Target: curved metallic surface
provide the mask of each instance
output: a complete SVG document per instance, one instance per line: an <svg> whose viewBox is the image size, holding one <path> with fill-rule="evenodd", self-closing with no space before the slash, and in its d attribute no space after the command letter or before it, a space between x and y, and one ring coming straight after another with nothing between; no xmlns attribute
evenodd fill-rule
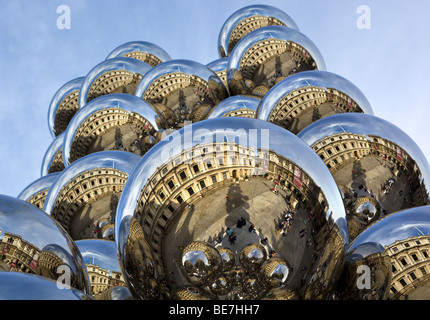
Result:
<svg viewBox="0 0 430 320"><path fill-rule="evenodd" d="M185 121L191 121L196 122L206 118L211 109L221 101L228 97L228 92L222 81L216 73L203 64L189 60L170 60L154 67L142 78L136 90L136 95L151 104L154 108L171 127L176 129L183 126Z"/></svg>
<svg viewBox="0 0 430 320"><path fill-rule="evenodd" d="M31 183L21 191L17 198L34 204L32 201L32 197L37 196L42 192L46 193L44 198L42 194L40 196L42 203L38 206L41 210L43 207L44 200L50 188L60 174L58 171L54 173L48 174L36 180ZM36 202L39 199L35 199Z"/></svg>
<svg viewBox="0 0 430 320"><path fill-rule="evenodd" d="M99 168L113 168L130 175L140 159L140 157L131 153L122 151L103 151L88 155L74 162L65 169L56 180L55 182L51 187L45 201L44 210L49 216L55 204L55 202L60 192L65 185L80 174L92 169Z"/></svg>
<svg viewBox="0 0 430 320"><path fill-rule="evenodd" d="M119 57L130 57L134 58L139 59L153 66L160 63L167 61L171 59L170 55L163 49L156 44L144 41L131 41L121 45L116 48L107 56L106 60L107 60Z"/></svg>
<svg viewBox="0 0 430 320"><path fill-rule="evenodd" d="M223 58L220 58L213 61L205 65L207 66L207 67L216 73L221 72L225 72L227 71L228 59L227 57Z"/></svg>
<svg viewBox="0 0 430 320"><path fill-rule="evenodd" d="M48 126L50 130L51 136L54 138L62 132L55 132L55 121L57 114L58 108L63 99L73 92L80 89L85 77L79 77L68 82L61 87L55 94L50 103L47 116L48 122Z"/></svg>
<svg viewBox="0 0 430 320"><path fill-rule="evenodd" d="M88 278L81 253L74 242L58 222L36 207L22 200L7 196L0 195L0 227L2 240L0 244L2 252L1 267L2 271L18 271L41 275L54 280L63 281L63 272L67 272L68 285L91 295Z"/></svg>
<svg viewBox="0 0 430 320"><path fill-rule="evenodd" d="M344 186L345 195L344 202L347 208L351 241L369 222L359 217L356 210L361 203L373 199L382 212L382 216L389 213L416 206L429 204L429 193L430 167L423 153L413 140L399 128L387 121L372 115L357 113L346 113L328 116L315 122L300 132L298 136L316 151L330 169L339 187Z"/></svg>
<svg viewBox="0 0 430 320"><path fill-rule="evenodd" d="M65 132L60 133L51 143L48 147L45 153L42 161L41 170L41 177L49 174L55 172L60 172L64 169L63 154L63 147Z"/></svg>
<svg viewBox="0 0 430 320"><path fill-rule="evenodd" d="M124 121L120 122L119 118L117 122L112 118L113 122L108 124L108 120L102 119L103 117L97 114L101 111L115 110L116 111L121 110L127 117L127 123L132 118L140 117L144 119L148 122L146 125L154 135L163 125L158 115L147 102L133 95L120 93L115 94L109 94L96 98L88 103L85 107L79 110L72 119L65 133L63 145L63 161L66 167L83 155L88 154L90 146L95 143L97 137L102 136L105 132L111 128L117 128L126 122ZM92 121L93 117L95 123L99 117L99 129L97 129L97 124L93 124L94 130L90 135L84 131L88 121ZM78 148L84 148L80 145L87 145L86 150L78 150ZM107 127L107 129L103 128L102 124Z"/></svg>
<svg viewBox="0 0 430 320"><path fill-rule="evenodd" d="M112 300L120 300L122 296L126 299L131 295L125 284L124 278L121 271L118 260L116 245L114 241L98 239L88 239L86 240L79 240L75 242L80 251L86 265L87 270L90 279L90 283L93 288L92 293L96 299L103 299L104 296L110 296ZM99 281L99 278L107 279L107 283ZM94 275L94 281L91 280Z"/></svg>
<svg viewBox="0 0 430 320"><path fill-rule="evenodd" d="M221 117L232 116L245 117L254 118L261 99L247 96L240 96L238 95L229 97L217 104L210 114L208 119Z"/></svg>
<svg viewBox="0 0 430 320"><path fill-rule="evenodd" d="M288 27L298 30L298 28L296 24L290 16L281 10L275 7L267 5L251 5L240 9L235 12L226 20L221 29L218 38L218 48L220 57L228 57L232 50L233 44L229 45L231 40L230 38L233 30L242 22L247 19L254 16L257 17L261 17L274 18ZM267 25L268 22L265 21L262 25ZM237 41L241 39L234 39Z"/></svg>
<svg viewBox="0 0 430 320"><path fill-rule="evenodd" d="M416 299L420 300L430 298L425 288L429 278L427 271L429 267L427 255L430 241L430 206L421 206L396 212L374 223L361 233L349 246L347 254L347 262L339 292L343 292L342 298L349 299ZM372 277L365 279L366 272L372 273ZM357 288L357 284L361 284L361 288Z"/></svg>
<svg viewBox="0 0 430 320"><path fill-rule="evenodd" d="M17 273L10 274L7 272L0 272L0 299L3 300L77 300L81 301L84 300L93 300L91 296L80 290L63 286L55 281L39 276L33 274Z"/></svg>
<svg viewBox="0 0 430 320"><path fill-rule="evenodd" d="M131 73L136 79L133 78L132 83L136 82L151 69L150 65L142 61L133 58L123 57L113 58L102 62L95 66L86 76L82 84L79 95L79 109L85 107L88 102L96 97L89 96L91 86L99 79L105 74L114 71L119 71L119 72L123 70ZM130 94L134 94L135 92L131 92ZM110 93L117 93L115 92L107 92ZM132 88L132 91L136 89Z"/></svg>
<svg viewBox="0 0 430 320"><path fill-rule="evenodd" d="M315 90L324 92L328 97L324 99L318 98L314 100L318 108L329 99L334 101L334 97L330 99L330 93L334 96L334 94L339 95L343 94L352 99L350 103L351 107L347 112L360 112L373 115L373 109L365 96L352 82L336 74L327 71L317 70L305 71L294 74L284 79L271 88L261 101L257 113L256 118L267 121L274 122L280 126L289 114L285 114L282 118L276 117L275 112L278 112L281 107L293 101L296 97L294 94L289 100L288 95L298 92L305 92L302 90ZM318 118L327 116L334 113L343 112L341 108L336 108L333 112L331 109L327 112L320 110ZM305 127L309 124L303 124L302 127ZM334 89L337 93L331 93ZM354 102L358 106L354 107ZM315 121L314 116L311 120ZM294 118L300 117L295 115ZM281 100L285 100L281 104Z"/></svg>
<svg viewBox="0 0 430 320"><path fill-rule="evenodd" d="M161 264L160 252L164 250L171 251L188 239L189 244L217 231L206 230L204 234L189 235L186 230L202 230L199 224L207 220L205 213L210 210L216 210L221 216L216 218L220 221L227 219L227 224L235 224L234 215L228 219L222 216L223 210L232 210L227 199L226 207L219 201L220 210L213 209L218 207L214 204L206 209L200 207L215 200L211 196L217 190L229 189L221 184L210 185L210 191L195 189L191 197L182 193L181 203L171 202L171 206L177 207L187 221L188 228L178 229L173 221L172 212L165 211L148 213L146 207L155 200L143 200L153 195L152 188L160 191L158 182L165 183L171 178L163 178L160 172L166 167L180 174L180 169L175 167L185 164L202 163L215 154L209 148L215 151L216 146L232 144L243 147L251 162L259 158L260 162L244 167L252 178L247 183L263 188L258 193L264 194L264 198L275 206L269 213L274 215L277 210L285 210L281 217L290 210L299 210L303 214L312 216L317 213L319 226L315 225L315 246L324 248L310 269L309 276L302 287L303 297L308 298L322 294L325 290L317 292L314 287L317 283L311 282L311 275L318 267L328 288L336 276L332 273L339 270L344 261L342 253L348 242L344 208L339 190L327 168L318 156L304 142L288 131L270 123L254 119L229 117L204 120L174 132L161 141L144 155L127 181L118 205L115 230L119 259L123 272L132 284L128 287L140 285L139 277L129 265L138 265L141 257L150 255L158 262L159 275L174 267ZM277 157L286 159L278 162L296 172L300 166L300 172L306 174L309 192L317 192L312 196L323 204L324 210L311 199L308 206L298 206L294 196L290 195L279 185L276 192L273 162ZM130 228L134 220L133 226L139 225L139 237L147 243L145 254L130 247L136 234ZM245 170L240 176L226 182L230 189L245 187ZM248 192L243 194L236 190L242 196L244 208L252 205L252 200L258 195ZM178 158L179 154L188 157L192 151L198 155L197 149L208 146L202 161L201 155L194 159ZM331 231L322 239L317 231L328 222L332 224ZM298 232L290 233L292 244L307 240L297 236ZM157 238L158 228L164 233L165 249ZM284 258L296 268L300 268L297 260L289 256ZM182 234L180 244L175 242L176 233L170 233L171 228ZM153 205L154 209L163 208L167 209L168 203L161 202ZM183 182L176 188L184 188L185 193L190 182ZM295 189L295 179L291 176L289 188ZM176 251L168 253L164 259L170 260ZM330 258L321 253L325 250L331 250ZM163 191L162 199L166 199L169 191ZM209 170L220 170L212 164ZM256 218L247 211L248 219ZM295 256L301 256L302 252L295 251ZM292 251L284 251L288 256ZM199 177L203 176L200 168ZM330 243L327 247L322 243ZM175 191L174 198L179 194ZM231 170L231 165L225 168Z"/></svg>
<svg viewBox="0 0 430 320"><path fill-rule="evenodd" d="M233 94L244 94L245 91L252 92L252 86L248 83L252 80L253 86L257 86L265 85L271 87L278 81L277 78L282 79L298 72L310 70L325 70L325 62L319 50L311 40L307 36L292 28L281 26L267 26L253 31L241 39L233 50L229 58L227 70L227 80L230 92ZM251 50L255 51L256 47L260 47L267 51L267 57L263 54L251 54ZM270 70L264 70L261 66L261 59L267 62L271 61L272 65ZM279 42L279 46L284 43L285 48L274 49L268 46L272 41ZM293 48L297 51L297 55L295 52L289 53ZM275 57L279 57L279 61L275 61ZM304 61L300 62L303 57Z"/></svg>

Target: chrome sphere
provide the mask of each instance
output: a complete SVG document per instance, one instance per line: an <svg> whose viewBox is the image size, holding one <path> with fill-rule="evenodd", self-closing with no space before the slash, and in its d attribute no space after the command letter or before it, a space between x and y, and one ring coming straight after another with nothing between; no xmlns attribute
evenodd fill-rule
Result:
<svg viewBox="0 0 430 320"><path fill-rule="evenodd" d="M63 158L63 146L65 133L66 129L62 133L57 136L51 143L47 149L43 158L41 168L41 175L42 177L51 173L60 172L64 170L65 166Z"/></svg>
<svg viewBox="0 0 430 320"><path fill-rule="evenodd" d="M244 36L250 32L267 25L277 25L286 26L298 30L297 25L289 15L275 7L267 5L251 5L240 9L235 12L226 20L221 29L219 34L218 41L219 54L221 58L229 56L231 52L237 43Z"/></svg>
<svg viewBox="0 0 430 320"><path fill-rule="evenodd" d="M217 248L217 249L221 256L222 260L222 267L223 271L230 271L235 265L236 260L234 252L231 249L223 247L222 247Z"/></svg>
<svg viewBox="0 0 430 320"><path fill-rule="evenodd" d="M267 258L267 254L266 250L263 245L254 243L252 244L247 245L241 250L239 259L241 264L245 267L251 269L251 270L255 270L260 267Z"/></svg>
<svg viewBox="0 0 430 320"><path fill-rule="evenodd" d="M425 157L420 149L410 137L400 129L387 121L372 115L360 113L345 113L328 116L313 123L299 133L298 137L307 143L319 156L330 170L337 184L345 190L344 202L348 215L348 228L351 241L367 226L372 222L393 212L412 207L426 205L428 201L430 174L430 167ZM362 219L357 216L360 204L364 199L370 199L375 207L375 216L370 219Z"/></svg>
<svg viewBox="0 0 430 320"><path fill-rule="evenodd" d="M261 267L261 272L262 276L269 285L273 288L283 287L287 280L289 273L289 268L285 259L275 257L269 259L265 261Z"/></svg>
<svg viewBox="0 0 430 320"><path fill-rule="evenodd" d="M44 212L32 205L22 200L0 194L0 227L2 240L0 244L1 252L1 268L3 272L10 271L25 272L39 275L59 282L66 281L66 285L91 295L91 290L82 256L75 243L61 226L53 219Z"/></svg>
<svg viewBox="0 0 430 320"><path fill-rule="evenodd" d="M17 198L28 202L34 205L40 209L43 209L45 200L50 188L53 184L60 173L56 172L43 176L36 180L31 183L21 191Z"/></svg>
<svg viewBox="0 0 430 320"><path fill-rule="evenodd" d="M321 70L313 70L309 71L305 71L294 74L282 80L273 86L262 99L257 111L256 118L277 124L296 134L315 121L333 114L351 112L364 113L373 115L373 110L367 99L361 91L352 83L348 80L336 74Z"/></svg>
<svg viewBox="0 0 430 320"><path fill-rule="evenodd" d="M0 299L3 300L77 300L93 300L91 296L80 290L63 286L57 282L37 275L18 272L11 274L7 272L0 272Z"/></svg>
<svg viewBox="0 0 430 320"><path fill-rule="evenodd" d="M236 263L245 264L262 263L275 252L297 271L288 276L286 285L301 282L300 293L305 299L326 296L336 281L344 263L345 247L348 243L345 211L338 187L324 163L311 148L295 135L276 125L256 119L233 117L223 117L200 121L173 132L158 143L143 156L127 180L118 205L115 228L116 240L124 275L137 287L139 283L136 272L127 268L127 262L137 260L140 254L138 250L128 255L132 231L121 222L132 218L138 221L157 265L158 272L177 286L205 285L207 270L217 266L216 276L224 275L223 264L205 264L208 259L203 249L190 253L182 248L193 242L212 244L215 238L219 241L215 246L228 248L234 252ZM314 291L315 277L318 272L327 283L324 290ZM244 250L241 258L242 247L254 242L255 255ZM192 280L177 275L177 270L184 267ZM288 219L290 226L277 233L279 223ZM242 216L246 222L238 227L237 222ZM232 237L226 231L226 226L233 231ZM216 261L223 260L218 250ZM263 248L260 243L265 237L267 241ZM251 224L255 224L255 232L252 231ZM269 225L263 221L275 221ZM310 261L305 266L302 261ZM243 291L244 296L251 293Z"/></svg>
<svg viewBox="0 0 430 320"><path fill-rule="evenodd" d="M210 283L210 279L221 269L222 259L218 251L213 247L206 243L198 241L194 241L185 247L182 253L181 266L184 273L193 285L206 285Z"/></svg>
<svg viewBox="0 0 430 320"><path fill-rule="evenodd" d="M206 119L211 110L220 102L228 97L228 92L221 79L210 69L206 66L194 61L188 60L170 60L156 66L147 72L140 82L136 90L136 95L151 104L153 107L170 128L178 129L184 126L186 122L190 121L195 122Z"/></svg>
<svg viewBox="0 0 430 320"><path fill-rule="evenodd" d="M175 289L173 294L172 297L173 300L211 300L212 296L206 292L204 292L200 289L198 287L192 286L189 286L181 288Z"/></svg>
<svg viewBox="0 0 430 320"><path fill-rule="evenodd" d="M229 97L217 104L209 116L208 119L220 117L229 117L227 116L236 117L242 117L255 118L256 111L261 100L255 97L243 96L233 96Z"/></svg>
<svg viewBox="0 0 430 320"><path fill-rule="evenodd" d="M230 93L233 95L250 95L264 96L275 84L289 76L299 72L310 70L325 70L325 64L322 56L318 49L308 37L296 30L282 26L266 26L253 31L241 39L234 48L229 58L227 69L227 81Z"/></svg>
<svg viewBox="0 0 430 320"><path fill-rule="evenodd" d="M152 67L166 61L171 60L171 58L165 50L158 46L152 43L144 41L132 41L123 44L114 49L107 57L106 60L107 60L119 57L125 57L134 58L142 61L148 64Z"/></svg>
<svg viewBox="0 0 430 320"><path fill-rule="evenodd" d="M391 214L375 223L363 231L351 244L348 249L346 266L338 290L339 297L345 299L375 299L379 300L386 299L392 300L397 299L421 300L429 298L426 288L429 279L426 270L428 266L426 262L430 236L430 205L402 210Z"/></svg>
<svg viewBox="0 0 430 320"><path fill-rule="evenodd" d="M71 121L66 131L63 141L63 161L66 167L74 161L88 154L101 151L114 150L126 151L141 156L158 141L161 135L158 130L165 127L157 114L148 103L133 95L121 93L109 94L96 98L90 102L83 108L78 111Z"/></svg>
<svg viewBox="0 0 430 320"><path fill-rule="evenodd" d="M224 296L230 293L231 292L233 287L227 276L219 276L214 279L212 283L209 284L209 288L211 292L218 296Z"/></svg>
<svg viewBox="0 0 430 320"><path fill-rule="evenodd" d="M68 82L61 87L55 94L50 103L48 111L48 125L51 134L53 138L58 136L66 130L68 124L72 118L74 114L78 111L79 107L78 99L81 87L84 81L85 77L79 77Z"/></svg>

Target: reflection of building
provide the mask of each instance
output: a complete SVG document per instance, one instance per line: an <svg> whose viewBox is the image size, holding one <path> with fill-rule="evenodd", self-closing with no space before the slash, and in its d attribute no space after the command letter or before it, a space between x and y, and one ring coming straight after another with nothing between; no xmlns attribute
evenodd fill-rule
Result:
<svg viewBox="0 0 430 320"><path fill-rule="evenodd" d="M37 266L38 260L40 254L40 250L32 244L24 240L21 236L5 232L3 235L3 239L0 243L0 255L2 263L9 263L11 268L13 268L13 271L23 272L30 273L36 273Z"/></svg>
<svg viewBox="0 0 430 320"><path fill-rule="evenodd" d="M394 299L398 299L406 296L414 290L425 284L429 280L430 268L430 261L429 257L430 253L430 236L426 235L426 236L411 237L401 241L397 241L385 248L385 253L391 258L393 275L389 298ZM429 295L425 296L422 296L422 299L428 299Z"/></svg>
<svg viewBox="0 0 430 320"><path fill-rule="evenodd" d="M55 115L54 130L56 136L65 131L70 121L79 108L79 104L78 99L80 90L78 89L71 92L62 99L58 106L57 111Z"/></svg>
<svg viewBox="0 0 430 320"><path fill-rule="evenodd" d="M86 264L91 286L91 288L93 295L97 295L102 293L111 288L117 286L125 286L124 279L121 272L111 271L90 263Z"/></svg>
<svg viewBox="0 0 430 320"><path fill-rule="evenodd" d="M33 205L42 210L43 210L44 202L48 193L49 189L50 188L46 188L46 189L40 191L30 197L27 201L29 203Z"/></svg>
<svg viewBox="0 0 430 320"><path fill-rule="evenodd" d="M127 53L122 54L123 57L127 57L137 59L147 63L148 64L153 67L161 63L162 62L159 58L152 54L151 53L137 50L138 51L125 52Z"/></svg>
<svg viewBox="0 0 430 320"><path fill-rule="evenodd" d="M143 189L136 210L136 216L140 222L147 240L154 251L154 258L158 265L162 265L160 255L164 231L168 228L174 217L185 210L187 206L203 198L206 193L239 180L251 178L257 175L270 179L274 178L279 180L279 184L287 193L293 205L299 202L301 206L313 208L316 215L326 210L326 200L319 187L310 179L308 175L290 161L273 153L261 152L256 156L254 150L234 143L223 143L200 145L185 151L160 167L158 171L153 174Z"/></svg>
<svg viewBox="0 0 430 320"><path fill-rule="evenodd" d="M120 193L122 190L127 179L127 174L116 169L108 168L98 168L81 173L73 179L70 180L68 184L65 185L59 193L53 210L50 215L54 218L68 231L70 227L70 223L74 215L83 207L87 204L97 201L100 197L114 193Z"/></svg>

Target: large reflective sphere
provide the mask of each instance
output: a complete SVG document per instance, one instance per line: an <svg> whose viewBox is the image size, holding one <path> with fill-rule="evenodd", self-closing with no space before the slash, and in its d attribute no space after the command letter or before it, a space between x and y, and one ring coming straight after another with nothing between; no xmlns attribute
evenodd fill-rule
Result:
<svg viewBox="0 0 430 320"><path fill-rule="evenodd" d="M400 129L387 121L371 115L356 113L346 113L329 116L317 121L300 132L298 136L311 146L328 167L338 185L342 189L344 196L344 201L347 212L349 234L351 241L368 225L387 214L404 209L429 204L429 195L430 167L423 153L412 139Z"/></svg>
<svg viewBox="0 0 430 320"><path fill-rule="evenodd" d="M79 94L79 108L83 108L87 103L94 99L103 95L115 93L124 93L134 95L136 91L136 88L143 75L151 69L150 65L137 59L125 57L119 57L103 61L96 66L88 73L83 82Z"/></svg>
<svg viewBox="0 0 430 320"><path fill-rule="evenodd" d="M155 110L168 125L171 128L177 129L183 127L185 122L189 121L196 122L207 118L213 107L223 100L228 96L227 90L222 81L214 72L206 66L194 61L186 60L170 60L159 65L153 68L143 77L138 86L136 91L136 95L151 104Z"/></svg>
<svg viewBox="0 0 430 320"><path fill-rule="evenodd" d="M221 29L219 34L218 41L219 54L221 58L229 56L231 52L237 43L239 41L250 32L262 27L273 25L277 25L286 26L298 30L297 25L289 15L275 7L267 5L251 5L240 9L235 12L226 20Z"/></svg>
<svg viewBox="0 0 430 320"><path fill-rule="evenodd" d="M44 212L27 202L8 196L0 195L0 269L2 274L7 271L14 271L35 274L61 282L65 280L62 273L67 273L68 282L66 285L85 292L90 296L91 292L83 259L76 245L61 226Z"/></svg>
<svg viewBox="0 0 430 320"><path fill-rule="evenodd" d="M256 30L250 33L240 40L232 52L229 58L227 70L227 78L230 94L235 95L242 95L251 94L259 96L264 96L275 84L289 76L302 71L313 70L325 70L325 64L321 54L318 49L308 37L296 30L287 27L279 26L268 26Z"/></svg>
<svg viewBox="0 0 430 320"><path fill-rule="evenodd" d="M348 242L345 212L340 192L327 167L311 148L290 132L271 123L254 119L234 117L225 117L201 121L173 132L158 143L143 156L126 183L118 205L115 228L116 240L123 272L133 288L144 287L143 280L155 274L147 275L135 266L142 264L142 257L149 257L156 267L161 291L168 292L172 290L168 283L175 283L175 287L196 286L208 294L214 294L214 290L225 294L222 279L236 279L232 272L238 267L242 268L244 277L237 285L225 284L233 290L227 295L238 298L262 298L271 287L267 285L261 286L263 275L270 271L259 272L265 260L274 256L284 259L291 270L285 283L286 289L298 289L302 298L309 299L326 297L336 282L344 263L344 249ZM224 261L234 261L234 266L224 266ZM208 264L211 257L216 257L217 264ZM197 243L202 249L189 250ZM222 256L227 253L234 253L234 258ZM141 241L146 244L139 249L137 241ZM146 296L136 291L132 295ZM187 276L183 276L183 268Z"/></svg>
<svg viewBox="0 0 430 320"><path fill-rule="evenodd" d="M160 47L152 43L144 41L132 41L123 44L114 49L107 57L106 60L107 60L119 57L127 57L137 59L142 61L148 64L153 67L161 63L166 61L171 60L171 57Z"/></svg>
<svg viewBox="0 0 430 320"><path fill-rule="evenodd" d="M206 66L210 69L217 74L217 75L222 81L228 92L227 76L227 72L228 58L221 58L208 63Z"/></svg>
<svg viewBox="0 0 430 320"><path fill-rule="evenodd" d="M68 124L72 118L74 114L78 111L79 107L78 99L81 87L85 77L81 77L70 81L62 86L55 94L50 103L48 113L48 125L51 134L54 138L66 130Z"/></svg>
<svg viewBox="0 0 430 320"><path fill-rule="evenodd" d="M0 300L78 300L92 300L91 296L80 290L73 288L67 287L57 283L56 281L32 274L21 273L15 273L11 274L6 272L0 272Z"/></svg>
<svg viewBox="0 0 430 320"><path fill-rule="evenodd" d="M116 94L108 94L97 98L88 103L86 106L78 111L71 121L65 133L63 147L63 161L66 166L85 155L101 151L114 150L128 151L137 155L142 155L159 140L158 132L160 127L165 127L157 114L148 103L137 97L129 94L118 93Z"/></svg>
<svg viewBox="0 0 430 320"><path fill-rule="evenodd" d="M115 241L109 240L97 239L77 240L76 244L84 260L90 281L91 289L93 296L98 300L118 300L122 297L127 300L130 296L130 293L127 287L119 265Z"/></svg>
<svg viewBox="0 0 430 320"><path fill-rule="evenodd" d="M367 99L357 87L345 78L330 72L318 70L312 71L305 71L294 74L281 81L271 88L262 100L258 108L256 118L274 123L296 134L312 123L320 119L336 113L356 112L369 114L373 115L373 111Z"/></svg>
<svg viewBox="0 0 430 320"><path fill-rule="evenodd" d="M71 236L75 240L94 238L102 238L104 231L108 228L113 229L115 221L116 208L124 185L129 175L139 161L140 157L132 153L123 151L101 151L80 158L63 170L49 190L44 203L44 211L59 222ZM107 222L106 226L103 222Z"/></svg>
<svg viewBox="0 0 430 320"><path fill-rule="evenodd" d="M339 287L339 298L350 299L368 299L372 300L389 299L428 300L430 296L428 292L430 268L429 258L430 250L430 206L421 206L400 211L392 214L378 221L360 234L350 245L347 256L347 263Z"/></svg>

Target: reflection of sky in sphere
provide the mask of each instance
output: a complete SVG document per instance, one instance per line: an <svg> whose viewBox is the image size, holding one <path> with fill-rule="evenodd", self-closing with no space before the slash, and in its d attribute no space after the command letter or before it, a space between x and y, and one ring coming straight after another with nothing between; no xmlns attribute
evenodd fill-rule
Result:
<svg viewBox="0 0 430 320"><path fill-rule="evenodd" d="M376 243L384 247L392 244L397 241L403 240L408 238L430 234L430 206L423 206L400 211L392 214L380 220L360 234L351 244L349 248L349 252L366 243Z"/></svg>
<svg viewBox="0 0 430 320"><path fill-rule="evenodd" d="M350 81L336 74L330 72L319 70L310 70L296 73L284 79L271 88L263 98L260 104L257 118L267 121L272 110L279 101L283 97L292 91L297 89L309 87L315 87L327 89L332 88L336 89L346 94L357 103L364 112L364 113L373 115L373 110L364 94Z"/></svg>
<svg viewBox="0 0 430 320"><path fill-rule="evenodd" d="M256 111L260 102L260 100L256 98L246 96L242 96L236 95L237 96L232 96L225 99L218 103L209 116L208 119L220 117L226 114L231 111L243 109L248 109Z"/></svg>
<svg viewBox="0 0 430 320"><path fill-rule="evenodd" d="M89 239L87 240L80 240L76 241L76 245L80 251L85 263L88 264L93 264L107 270L121 272L118 260L117 254L116 245L114 241L104 240Z"/></svg>
<svg viewBox="0 0 430 320"><path fill-rule="evenodd" d="M26 201L30 199L31 197L39 192L51 187L54 182L59 175L60 174L59 172L55 172L42 177L36 180L30 184L23 190L21 192L17 197L19 199Z"/></svg>
<svg viewBox="0 0 430 320"><path fill-rule="evenodd" d="M149 42L141 41L132 41L123 44L114 49L107 57L106 60L114 58L119 57L127 53L138 51L151 54L158 58L162 62L170 60L171 58L167 52L159 46Z"/></svg>
<svg viewBox="0 0 430 320"><path fill-rule="evenodd" d="M358 113L345 113L343 114L335 114L319 120L310 125L301 131L297 136L311 146L318 141L324 138L340 133L346 132L360 134L364 134L369 140L369 136L377 136L390 141L405 150L417 164L421 172L425 182L430 182L430 169L427 160L421 150L413 140L404 132L399 128L387 121L376 116Z"/></svg>

